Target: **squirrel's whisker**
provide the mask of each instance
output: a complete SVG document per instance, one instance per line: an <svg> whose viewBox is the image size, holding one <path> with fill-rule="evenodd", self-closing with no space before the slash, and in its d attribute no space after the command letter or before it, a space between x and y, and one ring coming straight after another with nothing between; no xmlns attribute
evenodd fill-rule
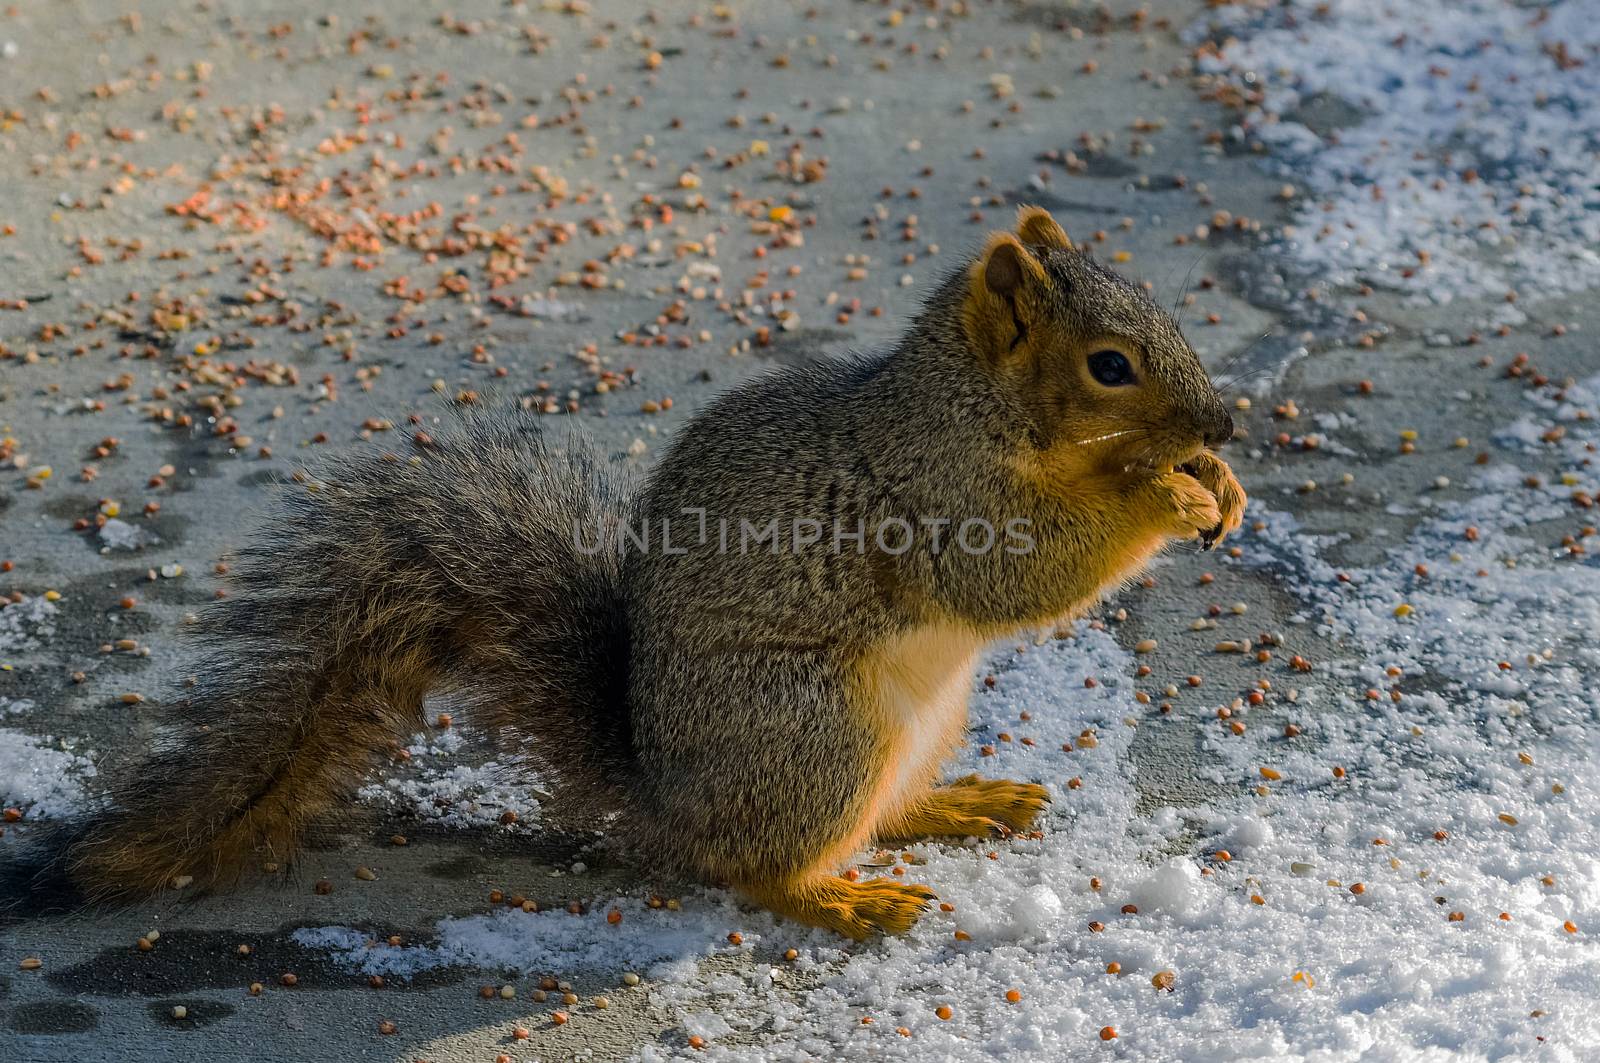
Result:
<svg viewBox="0 0 1600 1063"><path fill-rule="evenodd" d="M1076 441L1074 445L1080 446L1088 445L1132 434L1151 431L1147 428L1137 428L1117 431L1086 439Z"/></svg>
<svg viewBox="0 0 1600 1063"><path fill-rule="evenodd" d="M1204 251L1198 252L1192 261L1174 298L1173 307L1171 312L1180 331L1182 326L1182 299L1187 292L1190 280L1195 269L1204 258Z"/></svg>
<svg viewBox="0 0 1600 1063"><path fill-rule="evenodd" d="M1278 326L1274 325L1267 329L1254 340L1240 350L1222 366L1212 378L1214 387L1220 392L1225 390L1225 385L1217 384L1216 381L1223 377L1259 344L1276 330Z"/></svg>

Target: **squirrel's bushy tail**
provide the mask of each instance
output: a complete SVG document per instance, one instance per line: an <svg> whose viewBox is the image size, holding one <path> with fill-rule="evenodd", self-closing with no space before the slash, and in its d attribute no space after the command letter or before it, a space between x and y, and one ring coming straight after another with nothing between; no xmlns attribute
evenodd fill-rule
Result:
<svg viewBox="0 0 1600 1063"><path fill-rule="evenodd" d="M173 708L175 730L165 745L113 787L106 811L65 831L37 869L36 889L64 886L88 901L128 899L190 881L201 889L227 883L256 866L287 859L313 816L349 798L382 753L424 726L423 700L431 691L457 690L473 720L514 740L518 749L582 796L612 806L624 799L631 758L626 689L628 653L615 548L591 550L614 535L624 491L585 448L552 451L531 414L468 411L396 454L370 454L343 460L307 482L291 486L271 524L232 563L227 596L203 611L198 628L210 655Z"/></svg>

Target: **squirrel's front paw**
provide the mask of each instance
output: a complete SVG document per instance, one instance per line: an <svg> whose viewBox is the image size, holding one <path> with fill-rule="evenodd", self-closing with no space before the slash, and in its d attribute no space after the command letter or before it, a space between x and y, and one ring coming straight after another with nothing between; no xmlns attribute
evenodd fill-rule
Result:
<svg viewBox="0 0 1600 1063"><path fill-rule="evenodd" d="M1156 477L1148 483L1146 490L1154 497L1161 527L1168 536L1186 539L1200 537L1222 522L1222 513L1216 497L1194 476L1186 472L1174 471Z"/></svg>
<svg viewBox="0 0 1600 1063"><path fill-rule="evenodd" d="M1241 526L1247 500L1245 492L1229 465L1211 451L1203 451L1197 458L1183 466L1183 470L1199 481L1215 498L1220 514L1219 522L1202 532L1201 538L1208 550L1228 534Z"/></svg>

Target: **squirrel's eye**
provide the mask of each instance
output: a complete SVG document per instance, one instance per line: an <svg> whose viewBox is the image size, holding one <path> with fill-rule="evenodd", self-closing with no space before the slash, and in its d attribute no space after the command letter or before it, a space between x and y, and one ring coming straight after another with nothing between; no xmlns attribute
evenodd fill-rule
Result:
<svg viewBox="0 0 1600 1063"><path fill-rule="evenodd" d="M1108 387L1126 386L1134 383L1134 373L1131 364L1125 355L1115 350L1103 350L1091 354L1088 359L1088 367L1091 374L1098 383Z"/></svg>

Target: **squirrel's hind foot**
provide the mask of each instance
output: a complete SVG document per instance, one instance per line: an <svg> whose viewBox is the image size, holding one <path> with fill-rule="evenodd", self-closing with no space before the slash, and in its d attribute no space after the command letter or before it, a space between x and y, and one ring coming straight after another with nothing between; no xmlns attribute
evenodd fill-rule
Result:
<svg viewBox="0 0 1600 1063"><path fill-rule="evenodd" d="M802 882L776 886L746 886L741 889L754 901L790 919L831 930L856 940L862 940L876 933L902 934L908 931L937 896L926 886L883 878L855 881L829 876L819 876Z"/></svg>
<svg viewBox="0 0 1600 1063"><path fill-rule="evenodd" d="M912 805L898 820L887 825L880 835L882 841L913 840L932 837L977 837L1006 836L1013 832L1029 830L1050 800L1048 791L1038 784L985 779L973 774L936 788Z"/></svg>

